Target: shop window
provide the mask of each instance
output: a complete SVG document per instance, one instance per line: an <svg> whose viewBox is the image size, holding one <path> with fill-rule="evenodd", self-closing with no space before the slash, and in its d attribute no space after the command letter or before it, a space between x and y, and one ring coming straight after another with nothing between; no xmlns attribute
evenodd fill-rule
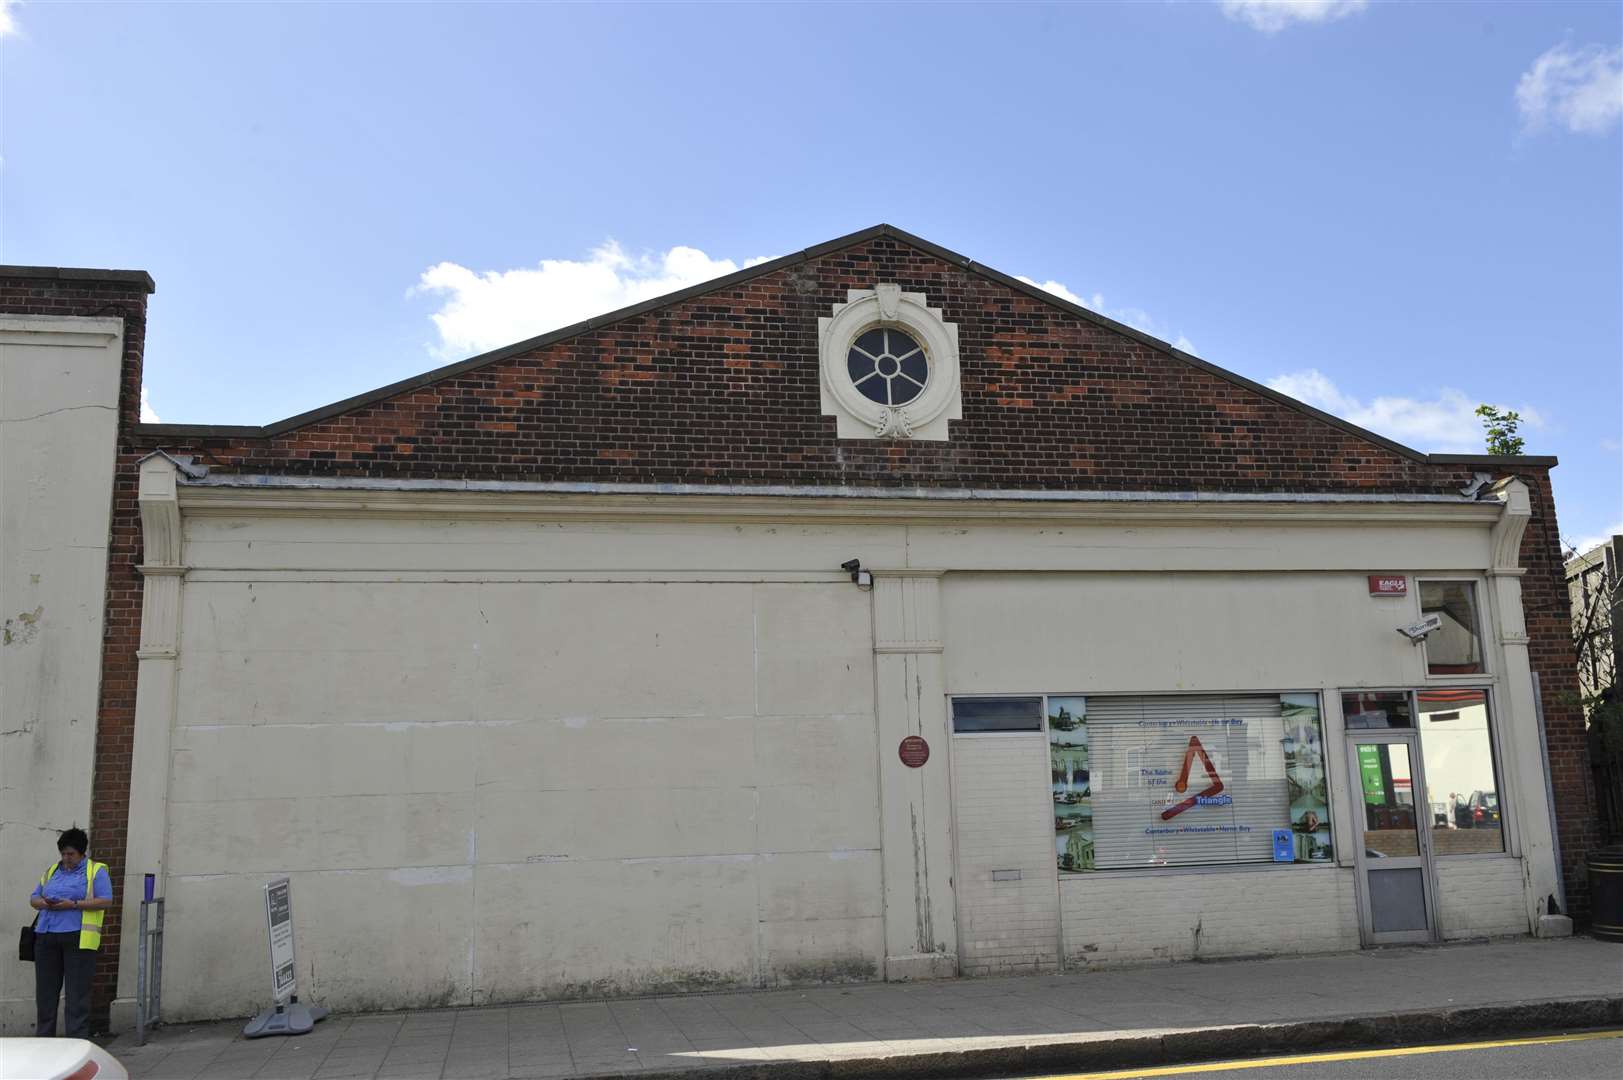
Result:
<svg viewBox="0 0 1623 1080"><path fill-rule="evenodd" d="M1362 692L1344 692L1341 697L1344 727L1349 730L1368 729L1409 728L1414 727L1411 694L1407 691L1366 691Z"/></svg>
<svg viewBox="0 0 1623 1080"><path fill-rule="evenodd" d="M1477 674L1484 671L1478 617L1473 583L1465 581L1421 581L1419 586L1422 615L1437 614L1443 624L1427 637L1424 644L1429 675Z"/></svg>
<svg viewBox="0 0 1623 1080"><path fill-rule="evenodd" d="M1421 751L1434 852L1441 857L1452 854L1497 853L1504 850L1502 813L1493 750L1487 694L1481 689L1429 689L1416 692Z"/></svg>
<svg viewBox="0 0 1623 1080"><path fill-rule="evenodd" d="M1038 697L998 697L994 698L955 698L952 702L954 733L1039 732L1042 726L1042 699Z"/></svg>
<svg viewBox="0 0 1623 1080"><path fill-rule="evenodd" d="M1318 697L1309 693L1233 696L1046 698L1057 865L1062 874L1112 869L1268 862L1330 862L1332 853L1324 747Z"/></svg>

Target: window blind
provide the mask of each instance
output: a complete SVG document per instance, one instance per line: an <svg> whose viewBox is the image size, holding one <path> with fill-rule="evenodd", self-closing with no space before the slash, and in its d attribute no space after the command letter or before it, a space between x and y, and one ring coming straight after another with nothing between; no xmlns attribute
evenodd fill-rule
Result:
<svg viewBox="0 0 1623 1080"><path fill-rule="evenodd" d="M1095 867L1099 869L1273 861L1273 830L1289 822L1289 795L1282 749L1285 732L1278 694L1086 698L1086 719L1091 747L1091 792Z"/></svg>

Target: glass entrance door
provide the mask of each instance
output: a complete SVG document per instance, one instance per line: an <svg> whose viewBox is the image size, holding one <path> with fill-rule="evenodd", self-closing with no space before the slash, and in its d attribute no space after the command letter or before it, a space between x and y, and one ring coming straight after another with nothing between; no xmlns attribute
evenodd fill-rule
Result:
<svg viewBox="0 0 1623 1080"><path fill-rule="evenodd" d="M1416 735L1410 732L1361 732L1348 734L1352 768L1360 790L1359 839L1356 862L1360 879L1361 932L1366 946L1433 941L1435 934L1433 879L1425 790Z"/></svg>

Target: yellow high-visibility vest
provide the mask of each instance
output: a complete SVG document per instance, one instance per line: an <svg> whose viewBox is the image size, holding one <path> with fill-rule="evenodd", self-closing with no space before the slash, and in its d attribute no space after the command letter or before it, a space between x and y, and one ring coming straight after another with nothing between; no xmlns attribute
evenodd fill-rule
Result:
<svg viewBox="0 0 1623 1080"><path fill-rule="evenodd" d="M105 913L104 908L94 910L81 910L81 928L78 948L92 950L99 949ZM87 883L85 900L94 899L94 881L98 872L106 869L106 865L87 858L85 862ZM52 864L39 881L42 890L61 864L57 862Z"/></svg>

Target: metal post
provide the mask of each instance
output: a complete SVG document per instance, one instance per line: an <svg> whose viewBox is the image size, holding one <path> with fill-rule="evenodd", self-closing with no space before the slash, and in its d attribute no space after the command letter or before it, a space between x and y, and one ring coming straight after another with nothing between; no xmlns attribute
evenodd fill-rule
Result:
<svg viewBox="0 0 1623 1080"><path fill-rule="evenodd" d="M163 948L164 940L165 903L163 898L157 898L154 902L156 910L153 936L152 965L150 988L150 1022L155 1025L161 1023L161 999Z"/></svg>
<svg viewBox="0 0 1623 1080"><path fill-rule="evenodd" d="M148 922L147 901L140 903L139 916L138 945L138 958L136 979L137 1033L137 1045L144 1045L146 1040L146 995L148 952Z"/></svg>

